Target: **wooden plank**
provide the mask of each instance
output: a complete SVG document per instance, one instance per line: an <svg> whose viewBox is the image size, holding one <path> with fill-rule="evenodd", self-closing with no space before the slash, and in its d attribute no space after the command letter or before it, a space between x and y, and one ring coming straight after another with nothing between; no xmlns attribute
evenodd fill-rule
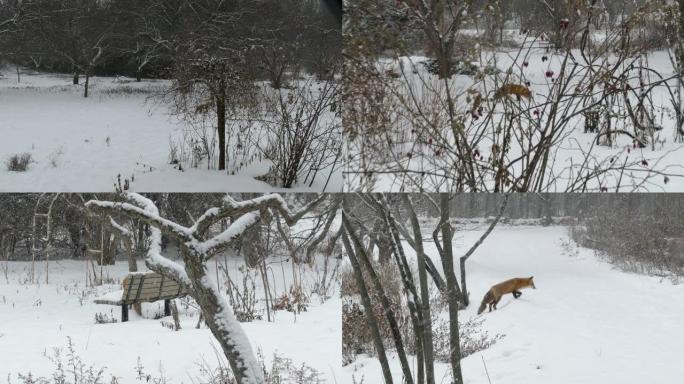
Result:
<svg viewBox="0 0 684 384"><path fill-rule="evenodd" d="M144 302L156 302L161 300L172 299L173 299L186 296L185 292L180 294L181 295L172 295L159 297L141 298L137 301L132 300L130 301L125 301L126 304L132 304Z"/></svg>
<svg viewBox="0 0 684 384"><path fill-rule="evenodd" d="M123 282L124 288L124 293L120 302L131 304L139 302L152 302L160 300L165 300L185 296L186 294L183 290L182 286L177 282L173 280L167 279L162 275L152 272L148 273L133 273L125 277Z"/></svg>
<svg viewBox="0 0 684 384"><path fill-rule="evenodd" d="M161 295L157 292L151 293L144 295L141 294L138 298L139 301L148 300L154 300L152 301L160 300L164 298L168 298L177 297L181 296L176 292L178 291L169 291L161 294ZM181 295L185 295L182 292Z"/></svg>

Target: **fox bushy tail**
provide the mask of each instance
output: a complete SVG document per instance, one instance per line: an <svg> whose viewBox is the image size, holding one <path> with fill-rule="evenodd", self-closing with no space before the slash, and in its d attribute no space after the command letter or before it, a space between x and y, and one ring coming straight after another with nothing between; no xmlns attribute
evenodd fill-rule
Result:
<svg viewBox="0 0 684 384"><path fill-rule="evenodd" d="M482 313L486 308L487 303L491 301L493 298L493 294L491 290L491 288L485 295L482 301L477 313L478 315Z"/></svg>

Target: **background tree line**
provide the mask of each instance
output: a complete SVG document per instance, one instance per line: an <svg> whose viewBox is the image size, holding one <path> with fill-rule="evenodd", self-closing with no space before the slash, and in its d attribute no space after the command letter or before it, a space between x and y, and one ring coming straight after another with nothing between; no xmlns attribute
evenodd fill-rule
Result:
<svg viewBox="0 0 684 384"><path fill-rule="evenodd" d="M38 250L37 260L42 260L48 247L53 259L81 259L89 257L88 251L103 249L102 257L93 257L95 263L113 264L115 260L127 258L126 242L130 240L133 259L141 259L145 252L150 228L144 221L133 219L120 221L128 226L126 236L106 219L92 214L83 205L90 199L102 198L117 199L118 195L112 194L97 195L93 194L58 194L17 193L0 195L0 260L32 260L34 247ZM261 258L275 254L274 247L279 244L297 261L307 262L311 259L313 250L325 244L324 240L335 235L325 233L325 239L316 233L297 234L297 241L289 240L289 248L273 238L286 239L288 234L277 232L274 227L254 227L244 235L247 241L239 244L235 251L244 258L247 266L256 266ZM224 195L215 193L195 193L191 194L173 193L145 194L158 208L161 215L181 225L191 226L196 218L197 212L222 202ZM313 213L324 227L329 228L336 211L335 204ZM309 194L299 194L288 198L293 201L310 201L314 196ZM48 242L46 213L50 210L51 232ZM162 237L164 246L175 244L168 237ZM242 198L250 198L258 194L236 194Z"/></svg>
<svg viewBox="0 0 684 384"><path fill-rule="evenodd" d="M132 0L2 0L0 4L0 57L13 63L39 70L74 73L74 84L79 82L81 76L102 75L123 75L132 77L169 78L181 67L180 58L199 59L211 49L214 53L232 48L231 54L241 53L246 57L239 63L257 79L272 80L276 86L284 72L301 69L324 76L331 70L330 64L339 48L340 40L339 25L333 15L316 0L252 1L180 0L161 1L157 0L136 1Z"/></svg>
<svg viewBox="0 0 684 384"><path fill-rule="evenodd" d="M598 193L576 194L551 193L511 194L503 213L502 218L509 219L530 219L543 218L547 216L558 217L568 217L583 219L599 216L604 216L610 212L620 212L625 218L643 215L663 216L673 219L677 219L684 208L684 196L677 194L649 193L645 194L604 194ZM507 194L485 193L465 193L456 195L450 202L454 218L478 218L495 216ZM427 198L416 194L415 203L419 214L430 217L437 217L439 212ZM436 199L438 195L431 195L431 199Z"/></svg>
<svg viewBox="0 0 684 384"><path fill-rule="evenodd" d="M503 30L518 30L522 33L536 35L544 33L553 42L558 42L560 21L567 20L575 24L583 22L590 13L596 16L592 18L592 25L596 30L617 26L636 10L648 4L657 7L672 6L672 2L665 0L555 0L551 1L531 0L462 0L451 3L445 2L433 2L441 11L433 13L430 17L442 18L446 15L445 20L434 26L445 27L453 23L452 31L463 29L477 30L486 39L480 43L501 44L505 38ZM351 36L355 35L357 30L366 32L364 47L378 54L385 50L400 47L409 51L420 51L433 39L421 20L414 15L418 3L401 0L353 0L345 10L348 19L352 21L344 32ZM661 20L644 20L653 33L654 48L665 46L675 30L671 25L665 25ZM456 50L470 47L470 38L462 35Z"/></svg>

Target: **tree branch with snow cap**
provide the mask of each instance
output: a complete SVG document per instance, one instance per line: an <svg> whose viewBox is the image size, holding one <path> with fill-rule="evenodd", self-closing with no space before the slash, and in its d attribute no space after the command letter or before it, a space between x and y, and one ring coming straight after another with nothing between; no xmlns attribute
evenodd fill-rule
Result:
<svg viewBox="0 0 684 384"><path fill-rule="evenodd" d="M102 214L121 214L144 221L151 226L150 246L145 258L146 263L150 269L169 277L188 287L188 290L202 310L208 326L220 344L235 376L237 384L261 384L265 382L262 370L257 362L250 343L235 316L231 307L221 293L217 285L210 277L206 263L211 257L240 239L246 231L276 213L289 225L293 225L325 199L325 195L320 195L298 210L291 210L283 198L277 194L270 194L242 201L238 201L226 194L221 206L208 209L191 227L185 227L161 216L154 202L141 195L127 192L124 196L126 202L118 202L91 200L85 204L87 208ZM162 233L176 239L180 245L184 266L163 256L161 250L161 239ZM225 230L211 237L205 238L212 225L228 218L231 223Z"/></svg>

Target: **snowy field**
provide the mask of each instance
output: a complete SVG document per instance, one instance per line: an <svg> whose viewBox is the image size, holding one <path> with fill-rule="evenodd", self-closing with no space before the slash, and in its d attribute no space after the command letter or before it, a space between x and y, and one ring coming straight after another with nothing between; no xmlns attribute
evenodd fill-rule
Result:
<svg viewBox="0 0 684 384"><path fill-rule="evenodd" d="M160 80L144 80L139 83L130 79L107 77L94 77L90 79L89 98L83 98L83 85L71 85L71 75L47 74L23 70L19 84L12 68L0 68L0 138L0 191L11 192L46 191L108 192L114 190L120 174L122 184L129 179L131 190L148 192L165 191L189 192L272 191L280 190L254 178L266 174L270 165L266 159L253 158L234 175L202 167L194 168L186 166L181 172L170 161L170 142L179 143L184 131L193 129L171 113L171 106L155 96L167 88L171 83ZM10 172L4 164L11 155L29 153L33 159L26 172ZM300 191L322 191L330 172L321 172L311 185L299 185L289 190ZM342 176L334 171L325 191L340 191L342 187ZM234 153L229 149L227 158L233 158Z"/></svg>
<svg viewBox="0 0 684 384"><path fill-rule="evenodd" d="M51 376L55 366L44 355L53 356L53 348L61 348L64 357L68 338L72 340L76 353L85 363L98 369L106 366L105 377L116 376L120 383L136 382L138 361L152 377L167 377L167 383L197 383L203 364L213 369L220 364L226 365L219 346L206 326L195 330L198 319L198 311L177 299L182 329L175 332L161 324L172 322L170 318L153 319L163 313L163 302L143 304L143 319L131 309L129 322L95 324L95 317L99 312L120 321L121 307L94 304L93 299L105 293L121 289L115 282L127 274L127 263L119 262L114 266L105 267L104 276L111 278L111 283L93 288L85 287L85 263L81 261L58 261L50 263L50 284L43 284L45 277L45 264L40 262L37 266L39 285L30 285L27 281L30 262L9 262L8 280L2 275L0 281L0 375L4 381L9 377L16 383L17 374L31 372L34 376ZM242 324L255 352L260 349L269 368L274 354L291 360L296 367L304 363L319 371L324 382L331 383L339 382L341 375L341 352L340 348L341 328L341 304L337 294L333 291L333 297L323 303L318 297L312 297L307 311L296 316L289 312L277 311L274 322L267 322L265 312L262 319ZM291 283L291 263L272 263L274 285L279 295ZM241 286L243 273L239 269L243 261L229 259L227 263L232 279ZM303 268L301 276L302 285L309 288L316 280L316 271ZM261 301L264 294L260 279L255 278L257 300Z"/></svg>
<svg viewBox="0 0 684 384"><path fill-rule="evenodd" d="M391 85L402 97L389 115L396 131L390 136L377 138L381 146L389 139L392 144L380 153L372 151L363 159L360 149L368 145L363 137L349 149L352 160L348 165L345 190L357 191L400 192L445 190L449 188L449 178L456 178L455 170L456 155L450 152L453 140L448 126L443 126L444 136L431 135L429 143L419 132L424 129L429 133L429 124L419 119L425 109L429 119L441 120L435 116L446 114L445 88L442 80L426 70L425 63L430 59L422 54L395 59L385 58L377 60L380 73L393 73L396 78ZM684 143L675 141L675 118L667 88L661 84L653 86L648 102L653 104L654 125L660 128L646 148L635 147L633 139L625 135L617 135L611 146L595 145L595 133L584 133L584 118L580 115L572 117L566 127L554 138L546 172L547 192L577 191L575 183L584 181L578 174L598 169L608 171L588 181L584 192L589 191L652 192L684 192ZM527 84L532 98L518 100L515 111L544 128L550 110L548 102L565 57L563 52L550 50L538 41L524 38L508 30L510 36L523 48L482 49L481 56L471 64L487 69L484 79L475 79L469 75L454 75L449 82L459 116L466 116L465 125L472 149L483 156L477 167L488 171L493 142L491 133L497 125L487 118L476 120L469 115L476 92L491 97L496 89L505 83ZM668 79L675 73L666 50L650 51L642 61L626 62L644 66ZM587 71L579 50L572 50L571 55L579 64L576 75L564 93L568 98L560 105L570 111L582 108L572 96L573 91L581 93L576 83ZM528 145L535 143L536 134L531 126L528 138L516 131L507 160L525 158ZM627 121L625 112L614 105L615 113L623 116L612 120L613 128L633 132L634 128ZM519 161L507 170L515 177L520 176L527 161ZM500 102L492 117L495 122L502 119ZM486 174L484 183L491 191L494 182ZM606 67L617 59L612 55L602 62ZM659 76L650 74L646 84L660 80ZM369 173L375 178L371 189L367 186ZM486 114L493 101L482 102ZM631 78L634 89L638 88L639 78ZM668 83L676 90L676 81L671 79ZM406 103L413 107L410 111L405 108ZM499 146L503 138L497 137Z"/></svg>
<svg viewBox="0 0 684 384"><path fill-rule="evenodd" d="M494 312L481 314L485 319L483 326L490 336L501 334L506 335L490 348L462 359L463 379L468 384L576 384L598 384L609 383L640 384L646 382L679 383L684 374L680 351L684 333L682 322L684 318L684 285L653 277L624 273L597 259L592 250L578 248L567 239L566 227L505 226L500 224L467 263L471 305L458 314L462 320L475 317L480 301L490 286L509 278L533 276L537 290L525 289L522 296L515 301L511 295L504 296ZM362 357L344 368L344 384L359 383L381 383L382 379L380 365L375 358ZM465 253L486 228L485 224L457 232L454 241L456 255ZM448 365L439 363L435 366L437 383L449 384ZM400 384L401 370L397 356L390 356L393 379ZM432 241L425 243L427 254L440 266Z"/></svg>

